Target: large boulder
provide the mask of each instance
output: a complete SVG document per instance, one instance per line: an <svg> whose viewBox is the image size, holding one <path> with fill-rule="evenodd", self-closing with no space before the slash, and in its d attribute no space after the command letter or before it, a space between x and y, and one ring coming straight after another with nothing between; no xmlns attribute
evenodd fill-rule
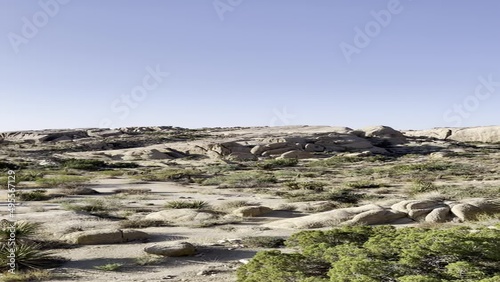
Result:
<svg viewBox="0 0 500 282"><path fill-rule="evenodd" d="M148 246L144 248L145 252L150 254L169 257L174 257L191 256L196 254L196 247L191 244L187 242L169 242L167 243L160 243Z"/></svg>
<svg viewBox="0 0 500 282"><path fill-rule="evenodd" d="M447 207L444 207L436 208L426 215L425 220L426 222L433 223L441 223L446 222L449 220L450 216L450 208L446 206Z"/></svg>
<svg viewBox="0 0 500 282"><path fill-rule="evenodd" d="M392 210L371 210L356 215L349 221L346 223L353 224L364 224L368 225L385 224L390 223L394 221L405 217L406 213L401 212Z"/></svg>
<svg viewBox="0 0 500 282"><path fill-rule="evenodd" d="M73 244L84 245L111 244L123 243L128 241L143 240L150 238L149 234L141 231L133 230L107 229L100 230L94 230L74 232L63 236L62 240Z"/></svg>
<svg viewBox="0 0 500 282"><path fill-rule="evenodd" d="M451 212L462 221L471 220L477 219L478 215L485 214L489 215L493 214L500 213L500 200L491 200L480 198L470 199L463 200L456 204L451 208Z"/></svg>

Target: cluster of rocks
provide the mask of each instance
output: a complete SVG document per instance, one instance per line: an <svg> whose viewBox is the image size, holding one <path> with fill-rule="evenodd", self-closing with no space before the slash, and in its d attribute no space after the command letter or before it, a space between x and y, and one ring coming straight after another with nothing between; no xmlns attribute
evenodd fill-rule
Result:
<svg viewBox="0 0 500 282"><path fill-rule="evenodd" d="M306 136L272 137L265 138L259 141L255 141L242 143L234 141L230 142L216 143L207 144L203 146L198 145L189 152L192 153L204 154L210 157L234 160L255 160L261 157L282 158L292 158L301 159L317 157L323 153L342 152L362 152L366 154L386 154L389 152L382 147L394 146L406 143L406 138L402 133L387 126L377 126L359 130L355 130L348 128L337 128L335 132L325 133Z"/></svg>
<svg viewBox="0 0 500 282"><path fill-rule="evenodd" d="M454 202L430 199L424 200L408 200L397 203L388 208L373 204L356 207L338 209L297 218L280 220L267 224L267 227L282 228L294 228L301 229L326 227L341 224L365 224L369 225L384 224L408 224L418 222L438 223L451 222L462 222L468 220L473 220L482 214L491 214L500 213L500 200L491 200L478 198L476 199L470 199Z"/></svg>
<svg viewBox="0 0 500 282"><path fill-rule="evenodd" d="M461 142L471 142L494 143L500 143L500 126L484 126L482 127L474 127L446 128L437 128L426 130L409 130L404 132L405 136L418 137L423 137L439 139L443 139L448 136L447 140L451 140Z"/></svg>
<svg viewBox="0 0 500 282"><path fill-rule="evenodd" d="M116 129L102 128L69 129L57 130L43 130L21 131L8 132L0 133L0 139L2 140L16 142L24 142L29 141L37 143L73 141L77 140L82 142L105 138L149 133L160 132L165 132L175 130L188 130L186 129L167 126L157 126L155 127L128 127Z"/></svg>

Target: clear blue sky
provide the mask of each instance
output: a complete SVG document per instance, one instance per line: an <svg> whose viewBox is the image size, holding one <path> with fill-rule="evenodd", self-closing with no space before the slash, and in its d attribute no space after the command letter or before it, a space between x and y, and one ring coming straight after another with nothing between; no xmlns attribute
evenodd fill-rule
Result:
<svg viewBox="0 0 500 282"><path fill-rule="evenodd" d="M153 125L194 127L273 125L336 125L357 128L370 125L384 124L400 129L499 124L500 86L500 1L370 0L272 0L39 0L0 0L0 82L1 112L0 131L29 129ZM149 73L157 67L161 73L156 82ZM342 46L355 50L346 60ZM360 35L356 29L369 30L371 35ZM480 82L480 76L490 81L489 87ZM359 38L368 36L368 45ZM379 13L379 24L372 11Z"/></svg>

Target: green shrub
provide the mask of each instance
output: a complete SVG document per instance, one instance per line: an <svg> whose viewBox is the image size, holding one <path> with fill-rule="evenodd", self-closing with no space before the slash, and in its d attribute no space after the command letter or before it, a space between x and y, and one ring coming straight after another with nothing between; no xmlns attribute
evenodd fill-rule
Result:
<svg viewBox="0 0 500 282"><path fill-rule="evenodd" d="M277 180L275 176L271 174L267 174L262 172L257 172L252 171L248 172L235 172L231 174L222 176L218 176L212 177L207 179L202 182L203 185L218 185L222 188L251 188L267 186L277 182Z"/></svg>
<svg viewBox="0 0 500 282"><path fill-rule="evenodd" d="M51 198L50 196L46 194L46 190L33 190L35 191L25 192L21 192L17 193L16 197L17 195L18 200L23 201L43 201L47 200Z"/></svg>
<svg viewBox="0 0 500 282"><path fill-rule="evenodd" d="M0 279L1 282L27 282L50 281L54 281L56 277L54 274L49 271L43 270L28 270L26 271L14 273L9 273L3 274Z"/></svg>
<svg viewBox="0 0 500 282"><path fill-rule="evenodd" d="M245 246L252 248L279 248L284 246L285 240L283 237L269 236L257 236L255 237L246 237L242 239L242 244Z"/></svg>
<svg viewBox="0 0 500 282"><path fill-rule="evenodd" d="M98 213L106 212L109 211L113 210L117 208L112 204L101 199L97 199L91 198L90 199L86 199L85 202L76 204L68 203L63 203L62 206L65 209L79 212Z"/></svg>
<svg viewBox="0 0 500 282"><path fill-rule="evenodd" d="M290 182L285 182L285 186L292 190L300 189L309 190L313 191L320 192L324 191L324 188L327 184L323 182L313 181L302 182L292 181L288 181Z"/></svg>
<svg viewBox="0 0 500 282"><path fill-rule="evenodd" d="M360 181L350 182L345 185L350 188L358 188L356 189L365 188L378 188L382 186L381 184L372 181L366 180L358 180Z"/></svg>
<svg viewBox="0 0 500 282"><path fill-rule="evenodd" d="M31 241L38 230L41 224L30 222L25 221L17 222L13 222L3 221L0 230L0 243L5 243L13 236L15 239L16 243L27 241Z"/></svg>
<svg viewBox="0 0 500 282"><path fill-rule="evenodd" d="M144 181L176 181L191 180L191 178L200 174L200 171L196 170L188 169L167 169L169 170L164 170L153 172L145 172L135 177Z"/></svg>
<svg viewBox="0 0 500 282"><path fill-rule="evenodd" d="M0 170L4 171L5 170L17 170L21 167L19 165L12 163L8 162L0 161Z"/></svg>
<svg viewBox="0 0 500 282"><path fill-rule="evenodd" d="M484 228L473 231L465 227L444 229L398 228L390 226L347 226L326 231L304 231L294 234L287 240L286 245L300 252L293 254L287 254L276 251L270 252L259 252L251 262L238 269L238 282L265 281L399 281L411 282L424 281L428 282L441 281L496 281L495 274L500 273L500 230ZM306 269L314 269L322 271L310 272Z"/></svg>
<svg viewBox="0 0 500 282"><path fill-rule="evenodd" d="M282 167L292 167L297 165L299 161L296 159L270 159L272 160L268 160L261 162L256 163L256 167L263 169L272 169Z"/></svg>
<svg viewBox="0 0 500 282"><path fill-rule="evenodd" d="M141 220L126 220L119 222L120 228L128 229L137 228L160 227L163 226L168 226L167 222L155 220L147 220L143 219Z"/></svg>
<svg viewBox="0 0 500 282"><path fill-rule="evenodd" d="M30 243L20 243L12 248L6 244L2 243L0 247L0 270L5 271L11 267L8 265L10 262L11 248L13 251L13 253L16 258L14 263L17 270L36 269L44 269L57 267L61 265L63 261L62 259L54 256L52 252L48 251L44 251L40 250L38 245Z"/></svg>
<svg viewBox="0 0 500 282"><path fill-rule="evenodd" d="M68 159L62 161L62 167L70 169L74 169L90 171L95 171L100 170L107 167L107 165L104 161L93 159Z"/></svg>
<svg viewBox="0 0 500 282"><path fill-rule="evenodd" d="M163 207L170 209L197 209L199 210L204 209L208 209L210 206L207 202L203 201L171 201L164 205L166 206Z"/></svg>
<svg viewBox="0 0 500 282"><path fill-rule="evenodd" d="M415 194L420 193L424 193L433 191L437 191L438 189L432 182L424 179L416 179L418 180L414 180L411 187L411 193Z"/></svg>
<svg viewBox="0 0 500 282"><path fill-rule="evenodd" d="M74 187L86 182L90 180L88 177L79 176L63 175L57 175L59 176L48 177L37 179L36 182L40 187L48 187L46 188L55 187Z"/></svg>
<svg viewBox="0 0 500 282"><path fill-rule="evenodd" d="M122 269L123 265L124 264L116 263L110 263L112 264L108 264L99 266L95 266L94 268L99 270L106 271L118 271Z"/></svg>

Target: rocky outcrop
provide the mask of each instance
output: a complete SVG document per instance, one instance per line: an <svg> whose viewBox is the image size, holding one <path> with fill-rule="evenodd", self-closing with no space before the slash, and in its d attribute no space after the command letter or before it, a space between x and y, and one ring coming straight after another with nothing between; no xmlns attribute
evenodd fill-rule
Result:
<svg viewBox="0 0 500 282"><path fill-rule="evenodd" d="M375 126L371 127L367 127L357 131L361 133L361 137L367 138L373 145L378 146L394 145L403 144L407 142L406 137L399 131L387 126Z"/></svg>
<svg viewBox="0 0 500 282"><path fill-rule="evenodd" d="M271 228L289 228L302 229L326 227L334 225L351 224L365 224L369 225L386 224L406 224L416 222L442 223L453 221L457 219L461 221L472 220L476 219L479 214L491 214L500 213L500 200L474 199L463 200L459 202L445 202L441 200L429 199L422 200L408 200L399 202L389 207L384 207L372 204L357 207L337 209L301 217L275 221L265 225Z"/></svg>
<svg viewBox="0 0 500 282"><path fill-rule="evenodd" d="M500 142L500 126L486 126L482 127L470 127L466 128L462 127L456 128L436 128L428 130L413 130L405 131L404 134L408 136L417 137L425 137L430 138L445 139L449 130L451 130L451 135L446 139L449 140L464 142L475 142L492 143L496 143Z"/></svg>
<svg viewBox="0 0 500 282"><path fill-rule="evenodd" d="M475 199L471 199L463 200L459 202L452 205L451 211L456 217L462 221L473 220L477 219L478 216L482 214L490 215L500 213L500 200L491 200L480 198Z"/></svg>

